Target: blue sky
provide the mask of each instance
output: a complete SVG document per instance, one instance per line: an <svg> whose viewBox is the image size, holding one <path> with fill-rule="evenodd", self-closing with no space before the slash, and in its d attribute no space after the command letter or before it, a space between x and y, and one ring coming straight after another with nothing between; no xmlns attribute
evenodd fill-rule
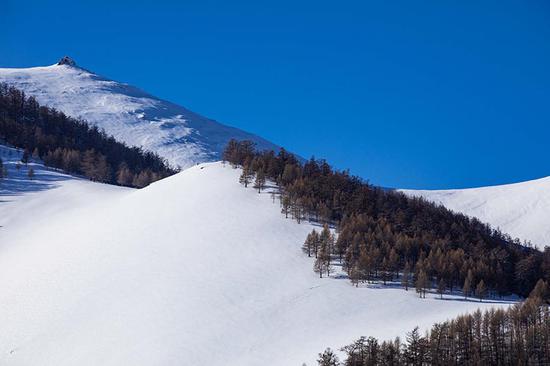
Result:
<svg viewBox="0 0 550 366"><path fill-rule="evenodd" d="M155 95L183 105L206 116L255 133L304 156L324 157L332 164L384 186L411 188L455 188L508 183L550 175L550 4L547 0L533 1L287 1L137 1L33 1L3 0L0 12L0 67L24 67L51 64L67 53L83 67L114 79L133 84Z"/></svg>

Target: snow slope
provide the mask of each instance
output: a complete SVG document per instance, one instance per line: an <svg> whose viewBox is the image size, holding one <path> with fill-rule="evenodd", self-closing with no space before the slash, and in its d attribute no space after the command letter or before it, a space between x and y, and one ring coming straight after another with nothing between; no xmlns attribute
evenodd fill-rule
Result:
<svg viewBox="0 0 550 366"><path fill-rule="evenodd" d="M0 145L0 157L3 161L3 165L7 170L8 176L0 180L0 238L15 225L21 225L30 229L37 219L51 220L51 215L64 214L64 210L84 204L91 200L100 199L107 199L110 192L122 192L125 188L102 184L94 184L87 180L72 176L46 167L39 161L32 160L27 164L20 163L24 151ZM31 180L27 174L31 168L34 172L34 176ZM6 243L0 239L0 249Z"/></svg>
<svg viewBox="0 0 550 366"><path fill-rule="evenodd" d="M328 346L342 346L362 334L390 338L403 334L417 325L428 327L434 322L484 306L496 305L456 299L438 300L433 294L426 300L418 299L414 292L391 288L353 288L346 279L319 279L312 269L312 260L300 252L301 244L312 226L285 219L267 193L259 194L238 184L239 171L217 162L193 167L141 190L128 189L100 184L62 175L41 190L26 189L29 180L19 180L19 192L1 189L0 219L0 364L5 365L247 365L313 365L317 354Z"/></svg>
<svg viewBox="0 0 550 366"><path fill-rule="evenodd" d="M453 190L401 190L407 194L413 196L420 196L446 207L454 211L460 212L490 224L515 238L529 241L540 249L543 249L545 245L550 245L550 177L506 185L467 189Z"/></svg>
<svg viewBox="0 0 550 366"><path fill-rule="evenodd" d="M69 116L81 118L103 129L118 140L133 146L140 146L147 150L153 151L166 158L175 167L186 168L202 162L220 160L220 154L229 139L234 138L241 140L248 139L255 141L260 149L278 149L275 145L259 137L204 117L175 104L154 97L132 86L107 79L79 67L70 59L63 59L61 63L50 66L18 69L0 68L0 81L13 85L36 98L40 104L56 108Z"/></svg>

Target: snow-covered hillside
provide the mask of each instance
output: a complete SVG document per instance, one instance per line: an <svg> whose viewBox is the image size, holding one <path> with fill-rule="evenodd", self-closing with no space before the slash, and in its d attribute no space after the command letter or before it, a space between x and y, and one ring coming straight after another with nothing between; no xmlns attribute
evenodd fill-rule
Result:
<svg viewBox="0 0 550 366"><path fill-rule="evenodd" d="M42 220L47 221L57 214L66 214L67 210L85 205L91 201L108 199L110 193L118 194L129 189L110 185L93 183L86 179L75 177L46 167L39 161L32 159L25 165L21 161L24 151L0 145L0 157L8 175L0 180L0 250L6 250L6 243L2 238L20 225L30 232ZM34 172L34 177L29 178L28 173L31 168Z"/></svg>
<svg viewBox="0 0 550 366"><path fill-rule="evenodd" d="M529 241L541 249L550 244L550 177L513 184L469 189L451 190L401 190L407 194L413 196L421 196L431 201L441 204L450 209L479 219L490 224L515 238Z"/></svg>
<svg viewBox="0 0 550 366"><path fill-rule="evenodd" d="M237 366L314 364L315 356L326 347L342 346L362 334L387 338L402 335L417 325L428 327L434 322L489 304L450 298L439 300L433 295L422 301L413 292L394 288L355 288L345 279L319 279L312 269L312 260L300 252L300 246L312 226L285 219L277 203L273 204L269 194L243 188L238 182L239 171L216 162L193 167L141 190L134 190L94 183L52 172L49 178L45 171L37 176L33 184L51 182L42 189L31 188L23 176L16 184L20 190L1 190L0 216L0 365L232 365Z"/></svg>
<svg viewBox="0 0 550 366"><path fill-rule="evenodd" d="M19 69L0 68L0 81L13 85L36 98L39 103L55 108L70 116L81 118L103 129L120 141L152 151L167 159L175 167L187 168L198 163L219 160L220 154L230 138L241 140L249 139L255 141L260 149L278 149L275 145L259 137L204 117L175 104L157 98L129 85L107 79L79 67L70 59L64 58L60 63L50 66Z"/></svg>

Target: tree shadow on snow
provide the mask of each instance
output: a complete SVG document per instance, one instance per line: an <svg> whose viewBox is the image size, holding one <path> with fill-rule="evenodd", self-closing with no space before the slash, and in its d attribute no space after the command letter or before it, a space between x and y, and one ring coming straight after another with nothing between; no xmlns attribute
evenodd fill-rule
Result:
<svg viewBox="0 0 550 366"><path fill-rule="evenodd" d="M27 166L23 165L18 169L15 168L15 163L9 162L4 164L8 169L8 175L6 178L0 179L0 196L15 196L33 192L38 192L58 187L60 182L75 179L74 177L60 173L56 171L48 169L41 165L31 163ZM31 168L34 170L34 175L31 179L28 175Z"/></svg>

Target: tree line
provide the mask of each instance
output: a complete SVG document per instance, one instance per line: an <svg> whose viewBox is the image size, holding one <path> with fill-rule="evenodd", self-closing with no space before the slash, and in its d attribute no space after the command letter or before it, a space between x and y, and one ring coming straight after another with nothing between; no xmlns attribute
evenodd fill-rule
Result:
<svg viewBox="0 0 550 366"><path fill-rule="evenodd" d="M154 153L145 151L138 147L130 147L116 140L95 126L90 126L84 121L68 117L55 109L39 105L34 97L28 97L19 89L0 83L0 139L6 143L25 150L24 157L42 159L46 165L63 170L69 173L83 175L95 181L141 188L157 180L175 173L165 160Z"/></svg>
<svg viewBox="0 0 550 366"><path fill-rule="evenodd" d="M550 250L547 246L543 253L473 218L454 212L421 198L409 197L402 193L373 186L345 170L341 171L334 169L324 160L311 159L303 162L287 151L256 151L254 142L230 140L223 154L223 159L243 169L240 180L245 186L254 182L256 188L261 192L267 179L277 183L282 214L298 221L307 220L321 223L335 228L335 234L326 245L313 245L304 243L304 251L316 259L315 269L321 274L330 272L331 261L338 260L354 284L372 281L391 281L400 280L405 287L416 286L422 296L428 288L437 288L440 292L462 289L467 296L477 293L484 295L504 295L515 293L527 297L539 279L550 280Z"/></svg>
<svg viewBox="0 0 550 366"><path fill-rule="evenodd" d="M336 353L329 348L319 355L317 362L318 366L367 366L390 365L394 366L409 365L432 365L436 366L459 365L483 366L488 365L508 366L523 365L550 365L550 308L543 298L548 298L548 284L541 279L527 300L523 303L504 309L491 309L484 312L478 310L472 314L462 315L450 320L435 324L423 336L417 327L407 334L405 343L398 338L392 341L380 341L372 337L361 337L352 343L342 348L344 359L340 362Z"/></svg>

